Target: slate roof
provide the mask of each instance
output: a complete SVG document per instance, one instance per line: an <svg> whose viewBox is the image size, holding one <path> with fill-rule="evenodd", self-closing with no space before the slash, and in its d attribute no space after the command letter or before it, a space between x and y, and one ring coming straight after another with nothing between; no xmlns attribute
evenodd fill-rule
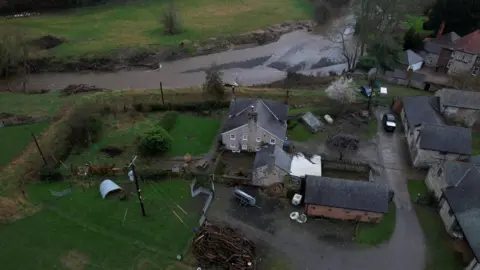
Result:
<svg viewBox="0 0 480 270"><path fill-rule="evenodd" d="M478 196L480 189L480 170L476 167L472 167L460 180L455 186L449 187L443 189L443 194L457 220L460 227L465 237L477 260L480 260L480 196Z"/></svg>
<svg viewBox="0 0 480 270"><path fill-rule="evenodd" d="M450 32L446 34L445 34L438 38L425 42L424 46L424 50L430 53L436 54L439 55L443 46L451 46L455 43L453 42L457 40L461 37L460 36L454 32Z"/></svg>
<svg viewBox="0 0 480 270"><path fill-rule="evenodd" d="M450 161L446 161L444 165L444 169L445 179L447 184L447 188L449 186L455 186L473 166L480 166L480 156L471 156L469 162Z"/></svg>
<svg viewBox="0 0 480 270"><path fill-rule="evenodd" d="M388 71L386 72L386 76L388 77L405 80L407 79L407 72L404 70L399 69L395 69L392 73L392 71ZM426 77L426 75L416 72L412 72L411 80L418 81L424 81Z"/></svg>
<svg viewBox="0 0 480 270"><path fill-rule="evenodd" d="M442 105L454 107L467 109L480 110L480 93L472 91L469 91L453 89L444 88L436 91L435 95L439 97Z"/></svg>
<svg viewBox="0 0 480 270"><path fill-rule="evenodd" d="M225 132L229 131L247 124L249 119L248 117L248 113L251 107L257 112L257 125L271 133L280 139L284 141L287 127L285 123L286 123L288 116L288 105L281 102L256 99L248 99L238 98L233 100L232 101L229 110L229 117L225 123L222 131Z"/></svg>
<svg viewBox="0 0 480 270"><path fill-rule="evenodd" d="M453 45L452 48L457 50L461 50L473 53L480 53L480 29L456 40Z"/></svg>
<svg viewBox="0 0 480 270"><path fill-rule="evenodd" d="M418 125L423 123L428 124L443 125L443 120L439 113L439 101L438 97L420 96L412 96L410 97L405 97L403 100L405 114L409 127L413 128Z"/></svg>
<svg viewBox="0 0 480 270"><path fill-rule="evenodd" d="M411 50L406 50L401 53L399 59L400 63L408 65L412 65L423 61L423 59L422 57Z"/></svg>
<svg viewBox="0 0 480 270"><path fill-rule="evenodd" d="M472 141L471 130L467 128L453 126L424 124L423 123L420 132L420 142L419 147L423 149L438 151L443 152L459 154L470 155L472 151Z"/></svg>
<svg viewBox="0 0 480 270"><path fill-rule="evenodd" d="M265 145L257 152L254 160L253 169L256 169L265 165L272 163L284 171L290 173L290 167L292 159L288 154L279 147L274 145Z"/></svg>
<svg viewBox="0 0 480 270"><path fill-rule="evenodd" d="M330 178L317 176L307 175L306 177L305 196L305 204L311 204L327 206L355 210L382 213L388 213L388 191L387 187L374 182L350 180Z"/></svg>

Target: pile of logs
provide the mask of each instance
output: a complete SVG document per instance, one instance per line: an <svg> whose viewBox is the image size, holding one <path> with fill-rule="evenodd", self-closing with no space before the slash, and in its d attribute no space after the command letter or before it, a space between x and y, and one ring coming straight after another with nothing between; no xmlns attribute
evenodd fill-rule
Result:
<svg viewBox="0 0 480 270"><path fill-rule="evenodd" d="M237 270L254 269L255 247L254 243L246 238L236 230L228 227L222 227L214 225L208 222L206 222L193 241L193 252L200 265L208 269L222 269Z"/></svg>
<svg viewBox="0 0 480 270"><path fill-rule="evenodd" d="M68 96L69 95L80 93L91 92L101 92L105 90L106 89L96 87L96 86L81 84L77 85L75 84L71 84L64 88L62 91L63 94Z"/></svg>

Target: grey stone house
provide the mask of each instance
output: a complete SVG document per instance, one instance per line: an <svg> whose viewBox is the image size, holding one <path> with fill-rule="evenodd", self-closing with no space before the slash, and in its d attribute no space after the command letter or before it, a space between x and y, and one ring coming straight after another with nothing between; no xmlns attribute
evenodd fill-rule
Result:
<svg viewBox="0 0 480 270"><path fill-rule="evenodd" d="M440 110L445 118L464 125L471 127L480 119L480 93L472 91L460 90L443 88L437 91L434 95L439 97L440 105Z"/></svg>
<svg viewBox="0 0 480 270"><path fill-rule="evenodd" d="M429 190L433 192L438 199L441 197L443 189L448 187L455 186L458 182L472 167L476 166L480 166L480 156L472 156L468 162L448 161L441 161L431 166L426 177L425 182Z"/></svg>
<svg viewBox="0 0 480 270"><path fill-rule="evenodd" d="M480 72L480 30L477 30L469 34L456 40L452 45L442 47L438 60L438 71L445 72L450 75L458 73L468 73L476 77Z"/></svg>
<svg viewBox="0 0 480 270"><path fill-rule="evenodd" d="M277 183L283 183L285 176L290 173L290 169L292 158L284 151L278 146L272 145L265 145L256 153L252 171L252 185L257 186L268 186Z"/></svg>
<svg viewBox="0 0 480 270"><path fill-rule="evenodd" d="M453 45L454 41L455 41L461 37L454 32L450 32L439 37L425 42L424 45L424 51L423 55L424 61L425 66L432 67L437 67L437 63L442 47L446 46L447 47Z"/></svg>
<svg viewBox="0 0 480 270"><path fill-rule="evenodd" d="M446 229L449 234L455 238L465 240L471 249L473 255L469 265L464 269L469 270L480 270L480 196L478 196L480 189L480 171L478 167L472 166L459 178L453 186L447 187L442 190L442 196L440 202L440 216L444 223Z"/></svg>
<svg viewBox="0 0 480 270"><path fill-rule="evenodd" d="M267 100L253 99L233 99L230 106L228 117L225 122L221 135L221 140L227 149L233 152L248 151L250 152L259 151L263 144L270 144L282 147L286 138L288 111L288 105L281 102Z"/></svg>
<svg viewBox="0 0 480 270"><path fill-rule="evenodd" d="M417 72L413 72L409 75L405 70L396 69L393 71L387 71L385 75L389 83L406 86L409 86L417 89L424 90L426 89L426 81L425 83L426 76L423 74Z"/></svg>
<svg viewBox="0 0 480 270"><path fill-rule="evenodd" d="M401 117L413 166L419 168L426 168L443 160L458 160L462 161L467 160L471 154L472 137L470 129L453 126L447 126L439 113L439 102L438 97L417 96L415 97L407 97L403 99L403 108L401 113Z"/></svg>

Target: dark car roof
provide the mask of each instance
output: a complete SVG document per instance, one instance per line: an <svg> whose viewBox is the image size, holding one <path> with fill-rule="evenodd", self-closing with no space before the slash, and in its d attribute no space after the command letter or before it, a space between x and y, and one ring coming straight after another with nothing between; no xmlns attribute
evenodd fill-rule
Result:
<svg viewBox="0 0 480 270"><path fill-rule="evenodd" d="M395 121L395 116L393 114L387 113L389 114L385 114L385 115L387 119L387 120L391 121Z"/></svg>

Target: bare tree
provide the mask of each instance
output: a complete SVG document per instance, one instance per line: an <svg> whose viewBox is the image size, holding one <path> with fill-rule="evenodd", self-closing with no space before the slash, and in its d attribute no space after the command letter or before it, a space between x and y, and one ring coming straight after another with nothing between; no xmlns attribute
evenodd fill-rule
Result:
<svg viewBox="0 0 480 270"><path fill-rule="evenodd" d="M361 43L358 37L354 36L355 30L355 24L352 19L347 19L347 22L337 25L333 25L327 38L331 41L338 44L347 63L347 67L349 71L354 70L357 63L358 59L361 55Z"/></svg>

